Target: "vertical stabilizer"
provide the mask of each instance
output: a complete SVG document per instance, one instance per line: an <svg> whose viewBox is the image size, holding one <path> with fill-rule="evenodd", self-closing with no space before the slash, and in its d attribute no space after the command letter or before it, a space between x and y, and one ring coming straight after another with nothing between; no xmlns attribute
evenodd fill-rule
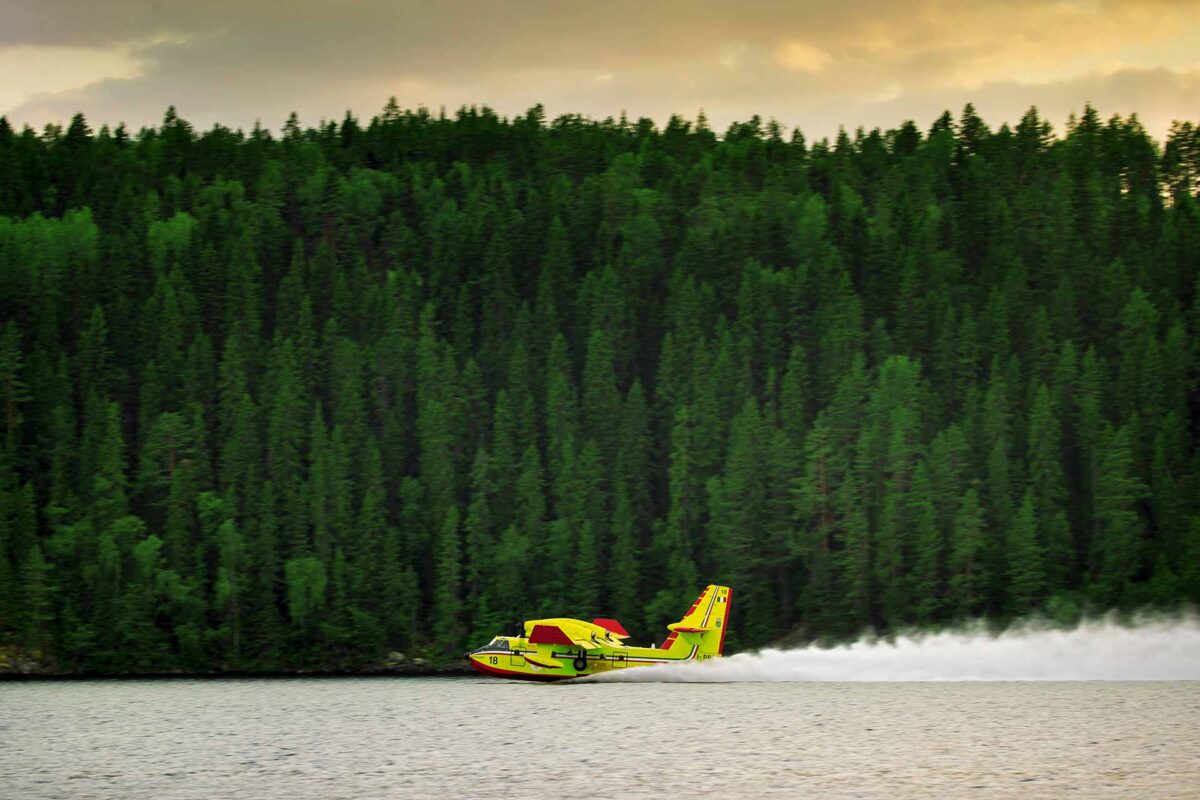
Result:
<svg viewBox="0 0 1200 800"><path fill-rule="evenodd" d="M730 588L713 584L708 586L680 621L668 626L671 632L661 647L672 657L685 659L696 658L704 659L723 654L723 645L729 614L732 592Z"/></svg>

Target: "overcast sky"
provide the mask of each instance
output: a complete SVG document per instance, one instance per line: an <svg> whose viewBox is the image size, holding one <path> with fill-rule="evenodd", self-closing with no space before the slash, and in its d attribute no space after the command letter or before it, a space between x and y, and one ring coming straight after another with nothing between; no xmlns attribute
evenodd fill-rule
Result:
<svg viewBox="0 0 1200 800"><path fill-rule="evenodd" d="M1160 140L1173 119L1200 121L1200 0L907 0L694 0L509 0L415 2L375 0L259 2L224 0L0 0L0 112L17 125L65 121L82 110L91 123L157 124L170 104L197 127L262 125L277 130L294 109L305 126L352 112L367 120L394 94L402 107L455 108L482 103L510 116L541 101L551 116L572 111L599 118L625 113L664 122L672 112L692 118L703 108L717 130L755 114L800 128L811 138L834 135L838 126L893 127L906 118L926 127L945 108L957 113L970 100L994 128L1035 104L1058 127L1090 101L1105 116L1135 112Z"/></svg>

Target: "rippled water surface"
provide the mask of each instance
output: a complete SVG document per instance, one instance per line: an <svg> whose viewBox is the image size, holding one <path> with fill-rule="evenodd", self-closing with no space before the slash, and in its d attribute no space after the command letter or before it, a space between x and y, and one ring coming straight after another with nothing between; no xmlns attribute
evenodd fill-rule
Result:
<svg viewBox="0 0 1200 800"><path fill-rule="evenodd" d="M0 684L0 798L267 798L614 797L1008 797L1200 797L1200 682L952 683L760 683L539 685L488 680L399 678L89 682Z"/></svg>

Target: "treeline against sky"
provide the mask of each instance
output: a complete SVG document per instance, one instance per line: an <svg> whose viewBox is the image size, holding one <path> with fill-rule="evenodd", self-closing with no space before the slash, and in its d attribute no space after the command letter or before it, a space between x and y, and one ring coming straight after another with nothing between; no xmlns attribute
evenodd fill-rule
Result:
<svg viewBox="0 0 1200 800"><path fill-rule="evenodd" d="M1200 601L1200 458L1197 446L1200 301L1200 128L1178 123L1162 147L1132 118L1103 119L1089 106L1058 138L1033 109L1014 127L991 128L968 106L959 116L811 142L754 119L718 136L700 121L545 120L539 107L508 121L480 108L439 116L389 105L377 118L268 131L195 130L170 110L159 129L92 131L83 118L37 133L0 123L0 640L67 671L356 667L396 650L445 659L534 615L616 616L642 641L659 636L709 581L734 586L732 644L749 648L788 635L809 639L1042 611L1066 620L1086 611Z"/></svg>

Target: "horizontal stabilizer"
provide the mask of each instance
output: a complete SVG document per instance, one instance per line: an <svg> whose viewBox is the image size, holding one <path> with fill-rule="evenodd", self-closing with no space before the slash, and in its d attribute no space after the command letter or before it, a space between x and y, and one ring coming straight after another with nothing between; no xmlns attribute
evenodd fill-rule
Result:
<svg viewBox="0 0 1200 800"><path fill-rule="evenodd" d="M678 622L668 625L670 633L661 648L670 651L681 647L680 652L689 652L696 657L705 658L722 654L724 638L732 593L729 587L712 584L707 587Z"/></svg>

